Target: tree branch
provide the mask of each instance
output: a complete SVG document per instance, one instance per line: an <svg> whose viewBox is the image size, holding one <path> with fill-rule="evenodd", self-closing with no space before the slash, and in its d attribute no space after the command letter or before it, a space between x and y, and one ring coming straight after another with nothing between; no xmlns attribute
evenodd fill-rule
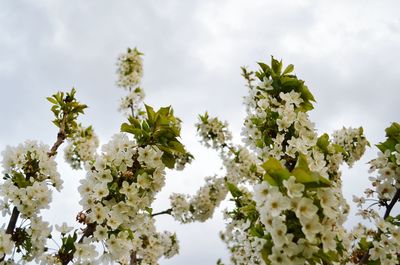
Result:
<svg viewBox="0 0 400 265"><path fill-rule="evenodd" d="M400 198L400 188L398 188L394 196L391 201L387 207L384 215L384 219L387 219L389 217L390 213L394 206Z"/></svg>
<svg viewBox="0 0 400 265"><path fill-rule="evenodd" d="M167 210L152 214L151 217L156 217L154 216L166 214L171 215L172 211L172 208L171 208L167 209Z"/></svg>
<svg viewBox="0 0 400 265"><path fill-rule="evenodd" d="M64 112L64 115L60 125L60 129L57 135L57 139L48 153L48 156L51 157L57 154L57 151L59 147L64 141L66 139L65 126L67 116Z"/></svg>
<svg viewBox="0 0 400 265"><path fill-rule="evenodd" d="M85 228L83 233L79 241L78 242L78 243L82 243L85 237L89 237L89 236L93 235L94 231L95 233L96 228L96 224L95 223L92 223L88 224L86 228Z"/></svg>
<svg viewBox="0 0 400 265"><path fill-rule="evenodd" d="M130 265L137 265L137 262L136 251L131 251L130 260Z"/></svg>

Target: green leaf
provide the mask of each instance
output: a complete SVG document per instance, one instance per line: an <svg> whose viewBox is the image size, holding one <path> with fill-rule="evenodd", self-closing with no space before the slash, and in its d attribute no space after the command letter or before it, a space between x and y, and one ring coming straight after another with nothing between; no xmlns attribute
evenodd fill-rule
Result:
<svg viewBox="0 0 400 265"><path fill-rule="evenodd" d="M55 99L51 97L47 97L46 99L50 102L54 104L58 104L57 103L56 99Z"/></svg>
<svg viewBox="0 0 400 265"><path fill-rule="evenodd" d="M162 156L162 161L166 167L171 168L169 169L173 169L174 168L176 159L175 158L172 154L165 152L164 152Z"/></svg>
<svg viewBox="0 0 400 265"><path fill-rule="evenodd" d="M267 64L260 62L256 63L260 66L264 73L270 74L271 73L271 69ZM262 81L262 78L261 79Z"/></svg>
<svg viewBox="0 0 400 265"><path fill-rule="evenodd" d="M290 73L294 70L294 65L293 64L289 64L283 72L282 76L283 75Z"/></svg>
<svg viewBox="0 0 400 265"><path fill-rule="evenodd" d="M151 106L145 104L145 106L147 114L147 120L150 126L153 126L156 118L156 114L154 110Z"/></svg>
<svg viewBox="0 0 400 265"><path fill-rule="evenodd" d="M13 174L12 181L20 188L25 188L29 186L31 186L31 182L25 178L25 176L21 173L14 171Z"/></svg>
<svg viewBox="0 0 400 265"><path fill-rule="evenodd" d="M145 211L147 212L151 215L153 211L154 210L150 207L145 207Z"/></svg>
<svg viewBox="0 0 400 265"><path fill-rule="evenodd" d="M295 168L292 170L291 174L295 176L297 182L303 183L306 187L310 188L323 187L329 187L331 184L329 180L323 177L319 174L310 170L308 164L306 156L302 154L300 154Z"/></svg>
<svg viewBox="0 0 400 265"><path fill-rule="evenodd" d="M131 115L128 119L128 120L130 123L132 125L136 128L141 128L141 125L140 121L132 116Z"/></svg>
<svg viewBox="0 0 400 265"><path fill-rule="evenodd" d="M178 141L173 141L175 140L171 141L168 144L169 147L176 152L181 153L185 153L185 151L184 146Z"/></svg>
<svg viewBox="0 0 400 265"><path fill-rule="evenodd" d="M321 263L328 265L333 265L333 261L336 262L340 261L336 253L332 251L324 252L323 250L319 250L315 255L320 258L323 262Z"/></svg>
<svg viewBox="0 0 400 265"><path fill-rule="evenodd" d="M295 177L297 182L301 183L305 184L303 183L319 182L319 178L310 173L312 172L307 172L307 171L301 168L296 168L291 172Z"/></svg>
<svg viewBox="0 0 400 265"><path fill-rule="evenodd" d="M300 106L299 110L303 112L306 112L314 109L313 105L309 102L307 101L305 101L301 103Z"/></svg>
<svg viewBox="0 0 400 265"><path fill-rule="evenodd" d="M329 139L328 133L327 135L326 133L322 135L318 138L317 142L317 146L326 154L328 153Z"/></svg>
<svg viewBox="0 0 400 265"><path fill-rule="evenodd" d="M283 168L283 167L280 162L280 161L272 157L270 157L266 162L261 165L261 167L265 169L266 171L275 170L279 170Z"/></svg>
<svg viewBox="0 0 400 265"><path fill-rule="evenodd" d="M275 75L280 76L282 67L282 61L277 61L272 55L271 57L271 61L272 71Z"/></svg>
<svg viewBox="0 0 400 265"><path fill-rule="evenodd" d="M257 237L262 238L264 235L264 230L262 226L260 225L262 224L258 224L254 226L253 225L250 229L250 233L249 234L255 237Z"/></svg>
<svg viewBox="0 0 400 265"><path fill-rule="evenodd" d="M288 180L292 174L285 168L283 168L279 170L271 170L268 172L274 179L278 181L279 185L281 185L284 180Z"/></svg>
<svg viewBox="0 0 400 265"><path fill-rule="evenodd" d="M77 238L77 236L75 232L73 236L70 235L67 237L64 245L66 250L71 250L75 249L75 248L74 244Z"/></svg>
<svg viewBox="0 0 400 265"><path fill-rule="evenodd" d="M345 149L341 146L337 144L332 144L333 148L334 148L335 152L344 154L345 153L346 153Z"/></svg>
<svg viewBox="0 0 400 265"><path fill-rule="evenodd" d="M300 154L297 161L296 168L304 169L305 170L308 172L310 172L310 170L308 164L307 158L304 154Z"/></svg>
<svg viewBox="0 0 400 265"><path fill-rule="evenodd" d="M167 106L169 107L162 107L156 112L164 116L168 116L171 115L171 106Z"/></svg>
<svg viewBox="0 0 400 265"><path fill-rule="evenodd" d="M266 173L263 178L269 183L274 186L282 184L283 180L288 180L291 175L291 173L284 167L281 164L278 160L272 157L271 156L264 164L260 165L265 169Z"/></svg>
<svg viewBox="0 0 400 265"><path fill-rule="evenodd" d="M267 75L264 73L259 71L258 70L255 74L257 78L261 81L263 81L263 78Z"/></svg>
<svg viewBox="0 0 400 265"><path fill-rule="evenodd" d="M315 172L312 172L312 174L313 174L317 176L318 176L319 184L320 182L320 187L330 187L331 185L331 181L327 179Z"/></svg>
<svg viewBox="0 0 400 265"><path fill-rule="evenodd" d="M285 76L281 78L281 82L282 86L287 87L297 87L300 83L300 81L296 78L294 78L289 76Z"/></svg>
<svg viewBox="0 0 400 265"><path fill-rule="evenodd" d="M400 135L400 124L399 124L395 122L393 122L390 127L389 127L385 129L386 135L387 137L391 137L395 138Z"/></svg>
<svg viewBox="0 0 400 265"><path fill-rule="evenodd" d="M278 186L278 183L267 173L266 173L263 178L264 180L268 182L271 186Z"/></svg>
<svg viewBox="0 0 400 265"><path fill-rule="evenodd" d="M272 265L270 260L269 260L268 256L272 254L272 247L273 245L270 239L263 247L261 250L261 254L262 258L266 265Z"/></svg>
<svg viewBox="0 0 400 265"><path fill-rule="evenodd" d="M240 189L236 187L236 185L230 182L226 182L227 186L227 187L229 191L232 195L235 198L239 197L243 195L243 193Z"/></svg>
<svg viewBox="0 0 400 265"><path fill-rule="evenodd" d="M124 132L133 134L137 139L142 136L142 132L143 133L141 129L136 128L133 126L126 123L123 123L121 126L121 132Z"/></svg>
<svg viewBox="0 0 400 265"><path fill-rule="evenodd" d="M315 99L311 92L309 90L307 86L303 84L300 88L300 92L302 96L300 96L304 99L303 100L311 101L315 102ZM303 81L302 81L303 83L305 82Z"/></svg>

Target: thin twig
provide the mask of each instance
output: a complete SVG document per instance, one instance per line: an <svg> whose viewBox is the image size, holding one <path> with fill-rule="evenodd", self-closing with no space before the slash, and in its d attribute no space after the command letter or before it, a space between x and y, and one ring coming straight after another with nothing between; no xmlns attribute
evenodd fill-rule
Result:
<svg viewBox="0 0 400 265"><path fill-rule="evenodd" d="M131 251L130 258L130 265L137 265L137 260L136 251Z"/></svg>
<svg viewBox="0 0 400 265"><path fill-rule="evenodd" d="M57 139L56 141L48 153L48 156L51 157L57 154L57 151L59 147L64 141L66 139L65 126L67 116L68 115L64 113L63 118L61 121L60 125L60 129L57 135Z"/></svg>
<svg viewBox="0 0 400 265"><path fill-rule="evenodd" d="M172 211L172 208L168 209L167 210L152 214L151 217L154 217L160 215L166 214L171 215Z"/></svg>

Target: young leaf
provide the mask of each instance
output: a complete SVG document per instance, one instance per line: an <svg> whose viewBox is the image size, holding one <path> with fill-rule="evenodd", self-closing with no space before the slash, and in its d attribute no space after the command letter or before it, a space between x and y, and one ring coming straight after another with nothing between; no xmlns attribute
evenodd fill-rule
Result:
<svg viewBox="0 0 400 265"><path fill-rule="evenodd" d="M283 72L282 76L283 75L285 75L292 72L294 69L294 65L293 64L289 64Z"/></svg>

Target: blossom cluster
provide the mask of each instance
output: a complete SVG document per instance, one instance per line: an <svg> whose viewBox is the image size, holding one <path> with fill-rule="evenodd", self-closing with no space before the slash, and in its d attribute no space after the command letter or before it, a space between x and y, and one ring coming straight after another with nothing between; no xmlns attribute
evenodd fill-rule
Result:
<svg viewBox="0 0 400 265"><path fill-rule="evenodd" d="M196 124L197 130L202 140L202 142L205 146L210 147L217 148L226 145L232 138L231 134L227 128L227 123L223 122L216 118L210 118L207 112L203 115L199 115L200 122Z"/></svg>
<svg viewBox="0 0 400 265"><path fill-rule="evenodd" d="M11 254L14 247L14 243L11 239L11 235L6 233L5 229L1 228L3 229L0 229L0 255L2 255Z"/></svg>
<svg viewBox="0 0 400 265"><path fill-rule="evenodd" d="M347 251L350 246L343 224L349 211L348 205L342 196L339 166L345 161L351 164L360 158L368 143L362 133L362 129L344 129L339 132L335 132L332 142L327 134L318 137L314 125L309 118L307 112L313 108L312 102L314 98L302 81L292 74L293 66L289 66L282 72L282 63L272 59L271 67L260 63L261 69L256 75L260 82L254 86L251 74L243 75L248 78L249 95L245 100L247 115L242 133L243 139L247 147L235 146L225 140L223 135L228 134L227 125L214 118L209 118L207 114L200 117L201 122L197 125L199 133L206 145L219 150L226 170L225 184L235 202L235 209L226 211L227 226L226 231L222 233L223 239L232 253L232 263L237 264L317 264L345 259L350 255ZM182 197L178 195L181 209L190 209L190 205ZM253 192L247 190L248 185L253 186Z"/></svg>
<svg viewBox="0 0 400 265"><path fill-rule="evenodd" d="M73 138L69 139L68 144L64 150L64 156L66 161L72 168L77 169L81 169L83 163L93 160L96 154L96 151L99 145L99 141L97 136L93 130L91 126L86 128L79 124L78 127Z"/></svg>
<svg viewBox="0 0 400 265"><path fill-rule="evenodd" d="M128 48L127 52L119 56L117 64L118 68L117 70L118 78L117 85L122 88L128 91L129 94L121 99L120 104L119 110L124 113L128 115L139 116L145 112L141 109L141 105L145 96L144 90L138 86L140 82L143 75L143 66L142 53L137 50L136 48L132 49Z"/></svg>
<svg viewBox="0 0 400 265"><path fill-rule="evenodd" d="M3 158L2 164L5 180L0 187L2 196L4 201L3 205L11 204L15 205L22 214L27 217L32 217L39 213L40 209L48 208L51 198L51 192L48 186L53 186L59 191L62 187L62 181L57 171L56 164L53 157L48 156L49 147L47 145L33 141L28 141L15 147L8 146L2 154ZM2 211L7 210L2 208Z"/></svg>
<svg viewBox="0 0 400 265"><path fill-rule="evenodd" d="M132 110L137 110L137 113L134 115L141 115L143 111L141 109L141 105L144 99L145 95L144 90L139 87L138 87L133 90L126 96L121 99L119 110L126 113L131 114L132 114Z"/></svg>
<svg viewBox="0 0 400 265"><path fill-rule="evenodd" d="M387 140L377 145L380 151L377 158L370 161L372 188L365 190L366 197L353 197L361 209L359 215L374 222L375 229L360 224L350 233L343 227L350 209L342 194L340 165L347 163L350 167L363 155L368 143L361 128L344 128L334 132L331 139L328 134L318 135L308 113L313 107L314 97L302 81L293 74L294 66L290 65L283 70L282 62L272 58L271 65L259 63L259 72L250 72L242 68L250 93L245 99L247 114L242 132L244 146L234 144L227 123L206 114L200 116L196 128L203 144L218 151L225 169L224 176L205 177L205 184L192 196L174 193L170 196L171 209L153 214L152 204L165 183L166 168L182 170L193 158L180 141L181 120L175 117L171 107L160 108L157 112L148 104L141 108L145 92L138 86L143 74L141 54L135 47L118 58L118 85L130 93L121 102L121 110L129 113L128 123L121 124L121 133L114 135L97 155L98 139L91 127L85 128L76 122L76 117L87 107L74 100L75 89L66 94L60 92L47 99L55 105L51 109L57 118L52 122L60 128L56 142L50 150L48 146L34 141L28 141L16 147L7 147L3 154L4 182L0 184L0 209L3 215L11 215L9 226L0 228L0 263L15 264L14 253L21 253L23 262L34 261L38 264L125 264L156 265L161 257L170 258L179 253L179 243L175 233L157 231L154 217L160 214L169 214L180 223L203 222L211 218L215 210L227 196L234 205L223 212L227 225L221 236L230 251L232 264L346 264L382 264L395 265L400 263L400 216L392 216L391 212L400 198L400 124L394 122L386 131ZM46 244L53 228L40 215L41 210L49 207L52 195L49 185L60 191L62 185L54 159L57 149L66 138L71 138L65 152L66 160L76 169L84 167L87 172L79 187L81 210L75 219L85 227L79 231L65 224L54 226L61 235L61 244L56 252L49 251ZM368 200L375 201L383 215L372 207L362 208ZM15 227L19 214L24 219L19 227Z"/></svg>
<svg viewBox="0 0 400 265"><path fill-rule="evenodd" d="M248 228L240 232L248 238L256 237L258 242L264 239L262 261L268 264L308 264L308 262L321 263L331 260L345 259L349 254L345 252L349 245L343 225L348 212L348 206L341 193L339 165L344 161L344 150L349 149L343 144L347 143L357 147L352 162L359 159L365 149L366 142L360 129L358 135L347 142L331 142L328 135L317 136L314 125L309 119L307 112L313 108L311 102L315 100L303 82L289 73L294 69L291 65L281 72L282 63L272 59L271 67L260 63L261 69L256 74L260 82L256 85L249 84L249 96L245 99L248 115L245 120L242 135L247 146L254 151L265 172L254 186L252 201L248 199L243 201L243 194L239 194L233 190L232 195L236 194L239 206L229 215L230 224L239 222L247 223ZM247 259L255 259L254 264L259 264L260 259L254 258L254 254L239 247L240 252L235 252L234 256L237 261L239 255L249 255ZM228 245L235 245L236 238L232 238L233 242L225 240ZM244 202L247 206L243 207Z"/></svg>
<svg viewBox="0 0 400 265"><path fill-rule="evenodd" d="M345 150L344 159L350 167L354 164L354 162L359 160L364 153L367 145L370 145L363 134L363 127L357 128L349 128L343 128L334 132L332 136L333 136L333 142L341 147Z"/></svg>
<svg viewBox="0 0 400 265"><path fill-rule="evenodd" d="M379 152L378 157L370 162L370 173L376 172L379 174L375 177L370 177L372 185L375 189L374 191L377 195L378 199L382 201L386 201L392 199L399 188L400 190L400 143L397 143L395 146L394 152L388 149L383 152ZM371 197L373 192L367 191L367 197Z"/></svg>
<svg viewBox="0 0 400 265"><path fill-rule="evenodd" d="M400 199L400 125L394 122L386 131L387 140L377 145L380 150L377 157L370 161L370 173L375 173L376 175L369 178L373 187L365 190L365 197L359 197L353 196L353 201L356 202L360 209L359 214L365 219L371 220L375 225L376 229L367 228L363 225L359 224L352 233L354 241L359 243L354 244L353 260L358 261L362 259L357 253L364 253L364 256L368 254L371 260L384 264L399 264L400 260L400 229L399 225L400 221L400 216L392 217L390 213L394 206ZM376 200L379 208L385 207L384 217L380 217L379 211L370 206L363 208L368 200Z"/></svg>
<svg viewBox="0 0 400 265"><path fill-rule="evenodd" d="M132 49L128 48L127 52L123 54L118 57L117 66L117 70L118 78L117 85L125 89L129 89L139 84L140 81L143 75L143 61L141 57L142 53L136 48Z"/></svg>
<svg viewBox="0 0 400 265"><path fill-rule="evenodd" d="M206 180L206 184L198 190L195 196L189 196L182 194L173 193L170 197L172 211L171 213L174 218L179 221L183 223L187 223L197 221L203 222L211 218L213 214L216 207L218 207L222 200L224 200L227 194L227 189L225 185L225 179L216 177L207 177Z"/></svg>
<svg viewBox="0 0 400 265"><path fill-rule="evenodd" d="M256 229L252 228L252 221L239 217L248 214L253 215L255 212L254 204L252 202L252 193L246 187L240 187L240 199L239 204L245 202L246 207L241 210L243 211L238 210L234 211L225 210L224 215L224 219L229 221L226 226L224 231L221 231L220 236L228 248L231 253L231 260L233 264L238 264L242 265L249 264L264 264L262 256L263 251L266 240L260 237L255 236ZM249 233L249 228L252 231Z"/></svg>
<svg viewBox="0 0 400 265"><path fill-rule="evenodd" d="M79 217L80 222L94 226L94 233L87 238L94 242L103 242L105 248L103 254L95 259L89 254L86 260L102 260L108 258L114 261L120 261L129 260L132 251L135 251L137 256L142 259L143 264L157 264L157 260L163 255L171 256L177 253L177 241L174 235L157 233L149 210L157 192L163 187L165 180L165 166L161 159L163 152L155 146L138 147L135 141L131 140L124 134L116 134L110 142L102 147L102 153L92 164L87 166L88 172L86 178L82 180L79 189L82 199L80 203L84 209Z"/></svg>
<svg viewBox="0 0 400 265"><path fill-rule="evenodd" d="M62 181L57 171L55 159L48 155L49 149L47 145L33 141L28 141L15 147L8 146L3 153L2 167L5 181L0 185L0 194L2 198L1 204L2 216L11 215L10 206L15 206L13 211L18 211L24 219L30 219L28 225L17 229L12 236L16 237L18 236L22 239L14 243L20 251L27 251L25 260L29 260L43 252L45 249L46 238L50 235L51 229L47 222L42 221L42 219L39 215L42 209L48 208L52 197L52 193L49 186L54 186L59 192L62 187ZM4 234L4 226L1 230L3 247L0 255L9 254L10 247L13 243L9 242L9 236ZM29 249L25 249L24 243L28 240L36 244Z"/></svg>

